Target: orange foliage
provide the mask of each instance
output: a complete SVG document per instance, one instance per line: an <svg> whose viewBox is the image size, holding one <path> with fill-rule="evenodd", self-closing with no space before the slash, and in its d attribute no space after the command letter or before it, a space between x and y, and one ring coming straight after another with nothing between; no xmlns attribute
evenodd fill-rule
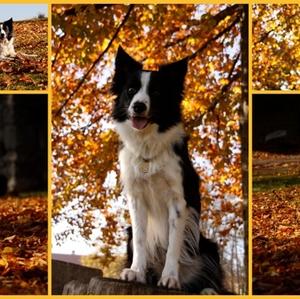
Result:
<svg viewBox="0 0 300 299"><path fill-rule="evenodd" d="M186 129L190 136L189 149L202 180L201 191L204 198L202 215L204 220L210 218L214 222L208 234L218 234L218 226L227 213L234 213L236 217L219 230L241 230L242 218L241 161L240 153L239 118L241 107L241 91L240 30L242 18L242 5L125 5L96 4L92 5L52 5L52 89L53 93L52 108L52 141L53 183L52 187L53 201L53 216L55 221L67 220L74 227L56 238L59 239L77 229L88 239L94 227L95 221L93 211L99 211L106 221L101 230L101 240L108 249L119 245L123 237L118 234L122 226L115 218L128 220L128 212L121 209L115 209L115 203L120 195L120 186L109 188L104 186L108 173L118 173L117 153L118 143L116 135L112 129L110 116L113 99L109 91L113 72L113 63L119 43L137 60L142 61L146 69L155 69L160 64L175 61L190 55L188 74L186 78L185 95L182 107ZM215 200L223 201L218 210L214 209ZM230 198L238 198L236 203L226 203Z"/></svg>
<svg viewBox="0 0 300 299"><path fill-rule="evenodd" d="M253 42L252 46L253 68L253 88L259 90L280 90L300 90L300 46L300 6L297 4L260 4L253 6Z"/></svg>

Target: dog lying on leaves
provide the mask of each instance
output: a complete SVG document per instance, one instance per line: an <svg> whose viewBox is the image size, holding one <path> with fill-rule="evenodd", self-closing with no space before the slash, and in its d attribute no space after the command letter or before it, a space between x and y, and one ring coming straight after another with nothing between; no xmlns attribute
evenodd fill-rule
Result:
<svg viewBox="0 0 300 299"><path fill-rule="evenodd" d="M1 24L0 25L0 59L4 59L9 57L12 58L16 56L16 54L14 48L13 26L13 19L11 18Z"/></svg>
<svg viewBox="0 0 300 299"><path fill-rule="evenodd" d="M184 81L188 65L187 59L161 66L158 71L144 71L142 65L127 54L120 46L115 61L115 72L112 85L112 91L116 96L112 116L122 144L119 153L121 177L124 191L128 201L132 227L128 247L128 259L129 267L124 269L121 275L123 280L155 284L163 287L180 289L196 293L209 294L217 294L222 292L222 274L217 245L200 234L199 227L200 207L199 178L193 167L188 153L187 140L181 119L181 111L180 107L183 97Z"/></svg>

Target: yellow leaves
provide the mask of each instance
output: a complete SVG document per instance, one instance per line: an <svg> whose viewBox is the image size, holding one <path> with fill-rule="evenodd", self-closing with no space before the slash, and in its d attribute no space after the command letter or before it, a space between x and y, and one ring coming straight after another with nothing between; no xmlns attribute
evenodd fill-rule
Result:
<svg viewBox="0 0 300 299"><path fill-rule="evenodd" d="M61 7L57 7L56 9L56 13L59 14L61 14L63 10L62 9Z"/></svg>
<svg viewBox="0 0 300 299"><path fill-rule="evenodd" d="M0 256L0 275L4 276L2 275L4 275L10 270L9 265L9 264L6 258L2 256Z"/></svg>
<svg viewBox="0 0 300 299"><path fill-rule="evenodd" d="M241 87L239 86L234 86L232 89L233 93L237 94L241 94Z"/></svg>
<svg viewBox="0 0 300 299"><path fill-rule="evenodd" d="M105 247L102 252L108 256L112 247L117 246L115 215L108 215L109 206L113 207L113 199L120 197L121 188L119 184L114 190L105 190L103 184L109 171L119 172L117 157L118 140L116 135L110 128L110 119L112 100L109 90L113 73L113 64L118 44L121 43L135 59L143 62L145 68L153 69L160 63L168 63L195 53L205 42L224 29L232 18L232 14L221 23L214 22L214 16L224 9L224 5L202 6L204 17L196 20L197 6L191 5L136 5L135 9L109 50L65 108L61 116L53 120L53 151L55 155L53 159L53 193L55 214L69 220L69 213L62 214L58 213L75 198L83 196L85 201L78 204L84 212L79 215L74 208L75 219L72 219L72 225L84 223L85 229L81 228L80 233L88 238L93 231L93 220L89 213L95 207L101 207L101 214L109 224L102 230ZM190 61L185 83L185 95L182 104L186 127L191 137L189 144L190 153L208 160L213 170L208 175L205 169L198 169L204 183L202 187L207 199L210 194L206 186L209 182L219 192L216 197L222 197L228 193L237 196L241 194L239 166L240 159L232 151L232 142L239 143L238 132L238 121L235 117L237 104L241 101L239 82L234 82L229 92L221 100L217 100L222 86L228 84L227 76L232 64L226 47L231 47L233 52L238 50L232 47L239 34L238 29L228 33L225 37L208 44L204 51L200 52ZM75 5L78 15L72 16L72 24L63 17L57 16L58 12L64 14L64 9L55 10L56 24L60 24L65 32L73 27L74 35L68 33L61 46L61 39L53 38L53 60L58 50L53 70L53 109L57 110L77 85L76 74L86 71L109 43L113 34L129 7L122 5L109 5L104 10L93 9L85 10L85 6ZM83 129L78 129L80 123L86 123L91 119L98 119L102 121L94 122ZM216 216L215 223L223 221L221 216ZM215 107L211 108L216 98L218 103ZM124 212L124 217L127 222L129 215ZM55 8L67 6L55 4ZM211 203L216 199L210 196Z"/></svg>
<svg viewBox="0 0 300 299"><path fill-rule="evenodd" d="M108 43L109 45L110 39L109 38L105 38L102 43L102 49L103 51L106 47L107 49Z"/></svg>
<svg viewBox="0 0 300 299"><path fill-rule="evenodd" d="M219 80L220 84L223 85L227 85L229 82L230 81L226 78L223 78Z"/></svg>
<svg viewBox="0 0 300 299"><path fill-rule="evenodd" d="M272 5L255 5L253 12L253 23L255 24L253 32L253 49L252 53L253 67L253 85L254 89L266 89L277 90L289 88L295 90L300 89L300 82L295 82L292 73L297 72L298 64L294 62L297 60L297 51L300 47L299 35L300 36L299 26L295 26L296 20L299 20L300 6L295 4L274 4Z"/></svg>
<svg viewBox="0 0 300 299"><path fill-rule="evenodd" d="M5 257L1 257L0 260L0 271L1 269L2 268L7 268L8 264L8 263Z"/></svg>
<svg viewBox="0 0 300 299"><path fill-rule="evenodd" d="M93 140L85 140L84 145L87 149L93 152L97 152L98 148L99 148L99 144Z"/></svg>
<svg viewBox="0 0 300 299"><path fill-rule="evenodd" d="M5 254L3 255L13 253L13 251L14 251L12 247L4 247L4 248L1 252L1 254Z"/></svg>
<svg viewBox="0 0 300 299"><path fill-rule="evenodd" d="M101 132L100 137L103 142L106 143L110 141L112 136L112 131L108 130Z"/></svg>
<svg viewBox="0 0 300 299"><path fill-rule="evenodd" d="M227 178L227 176L223 175L221 175L220 178L220 183L223 184L224 184Z"/></svg>

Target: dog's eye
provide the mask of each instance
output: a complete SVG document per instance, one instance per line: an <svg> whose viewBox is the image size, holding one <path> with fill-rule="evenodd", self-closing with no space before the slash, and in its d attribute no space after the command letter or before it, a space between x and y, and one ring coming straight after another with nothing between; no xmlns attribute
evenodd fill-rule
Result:
<svg viewBox="0 0 300 299"><path fill-rule="evenodd" d="M134 96L132 95L136 94L137 90L135 88L131 87L127 89L129 90L127 91L129 96Z"/></svg>

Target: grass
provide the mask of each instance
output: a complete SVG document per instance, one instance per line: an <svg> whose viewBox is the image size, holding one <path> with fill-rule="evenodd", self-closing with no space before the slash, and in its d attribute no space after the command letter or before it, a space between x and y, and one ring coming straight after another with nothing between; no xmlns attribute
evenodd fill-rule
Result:
<svg viewBox="0 0 300 299"><path fill-rule="evenodd" d="M253 181L253 192L268 191L266 190L281 188L287 187L295 185L300 185L300 177L298 176L285 176L277 177L271 176L273 177L269 177L255 178Z"/></svg>

